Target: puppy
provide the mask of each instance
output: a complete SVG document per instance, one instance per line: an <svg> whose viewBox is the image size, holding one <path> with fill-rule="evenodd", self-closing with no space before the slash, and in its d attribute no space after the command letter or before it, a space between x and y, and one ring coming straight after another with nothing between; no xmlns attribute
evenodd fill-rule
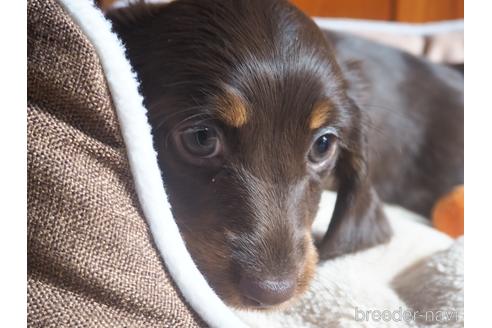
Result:
<svg viewBox="0 0 492 328"><path fill-rule="evenodd" d="M319 257L328 259L389 241L391 230L381 209L379 198L396 203L423 214L428 214L434 201L454 185L463 182L463 77L452 70L428 63L395 50L345 35L322 31L298 9L284 0L179 0L165 5L137 5L112 11L108 15L127 49L129 58L139 77L153 132L159 162L175 218L192 257L215 291L229 304L236 307L262 310L275 308L301 294L309 284ZM322 191L326 188L338 191L337 200L327 233L316 248L310 231Z"/></svg>

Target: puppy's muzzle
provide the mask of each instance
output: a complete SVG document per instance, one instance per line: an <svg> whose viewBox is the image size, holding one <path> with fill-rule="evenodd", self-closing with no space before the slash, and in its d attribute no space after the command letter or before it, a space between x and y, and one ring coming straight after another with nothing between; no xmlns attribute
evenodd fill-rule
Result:
<svg viewBox="0 0 492 328"><path fill-rule="evenodd" d="M247 275L243 275L240 280L239 287L242 294L251 304L253 306L262 308L266 308L283 303L290 299L294 295L296 288L296 276L290 276L282 278L278 278L273 280L263 279L258 279Z"/></svg>

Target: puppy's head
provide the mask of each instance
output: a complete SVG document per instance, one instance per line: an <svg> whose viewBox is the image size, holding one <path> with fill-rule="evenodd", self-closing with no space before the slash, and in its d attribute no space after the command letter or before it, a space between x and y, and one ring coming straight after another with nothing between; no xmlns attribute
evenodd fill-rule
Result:
<svg viewBox="0 0 492 328"><path fill-rule="evenodd" d="M331 49L321 32L310 19L284 0L180 0L164 6L139 6L110 13L115 29L127 45L129 57L139 76L153 131L160 164L177 224L196 263L216 292L229 304L238 307L265 309L284 303L305 290L312 276L318 256L310 232L325 178L332 175L339 188L339 197L329 231L321 246L322 256L327 258L365 247L385 238L374 226L381 216L374 194L365 178L364 144L360 110L346 95L344 81Z"/></svg>

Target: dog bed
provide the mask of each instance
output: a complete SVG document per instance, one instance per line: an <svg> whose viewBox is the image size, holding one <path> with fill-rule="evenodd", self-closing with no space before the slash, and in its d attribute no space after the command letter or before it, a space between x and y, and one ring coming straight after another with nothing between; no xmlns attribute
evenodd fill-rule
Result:
<svg viewBox="0 0 492 328"><path fill-rule="evenodd" d="M34 327L249 327L289 327L442 326L463 326L463 240L455 241L418 222L409 214L397 208L389 208L388 213L396 235L389 244L321 264L311 289L290 307L276 314L252 313L230 309L220 300L194 265L175 224L166 197L137 81L125 56L123 47L111 30L110 24L89 0L29 0L28 5L28 247L28 325ZM457 320L424 320L419 316L403 321L372 320L375 314L384 310L421 313L447 311L448 316L456 312ZM326 217L333 204L333 195L328 193L323 197L320 217ZM317 221L316 228L322 230L327 222Z"/></svg>

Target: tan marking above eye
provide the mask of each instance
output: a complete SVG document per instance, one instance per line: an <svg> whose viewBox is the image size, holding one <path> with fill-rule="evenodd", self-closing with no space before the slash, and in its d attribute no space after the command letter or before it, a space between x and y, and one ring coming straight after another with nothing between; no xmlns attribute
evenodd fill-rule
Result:
<svg viewBox="0 0 492 328"><path fill-rule="evenodd" d="M309 121L309 125L310 129L317 129L324 125L329 119L330 117L331 108L330 104L326 101L316 103L313 107L313 110L310 116Z"/></svg>
<svg viewBox="0 0 492 328"><path fill-rule="evenodd" d="M225 122L228 125L238 128L242 126L247 123L248 119L248 113L245 102L244 98L240 95L238 91L230 87L226 87L226 92L221 96L217 97L217 102L216 107L219 118Z"/></svg>

